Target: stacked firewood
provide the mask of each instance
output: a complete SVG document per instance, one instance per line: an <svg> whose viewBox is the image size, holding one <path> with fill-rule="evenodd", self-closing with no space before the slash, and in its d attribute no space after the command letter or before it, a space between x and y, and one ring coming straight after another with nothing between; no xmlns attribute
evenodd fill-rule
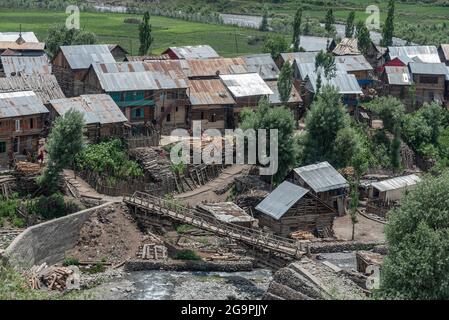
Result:
<svg viewBox="0 0 449 320"><path fill-rule="evenodd" d="M40 172L41 168L42 168L40 164L33 163L25 161L20 161L16 163L15 168L16 171L24 175L36 174Z"/></svg>
<svg viewBox="0 0 449 320"><path fill-rule="evenodd" d="M45 263L39 266L34 266L29 270L28 274L29 284L32 289L39 289L43 286L47 287L50 290L55 290L64 291L71 284L75 284L75 272L72 268L64 267L48 267Z"/></svg>

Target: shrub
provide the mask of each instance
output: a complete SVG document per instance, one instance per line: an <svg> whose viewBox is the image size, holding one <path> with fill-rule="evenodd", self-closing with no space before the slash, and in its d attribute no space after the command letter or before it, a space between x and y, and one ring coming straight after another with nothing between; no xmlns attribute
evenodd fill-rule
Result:
<svg viewBox="0 0 449 320"><path fill-rule="evenodd" d="M63 266L70 266L75 265L73 266L79 265L79 260L77 258L73 257L68 257L66 258L65 258L63 262Z"/></svg>
<svg viewBox="0 0 449 320"><path fill-rule="evenodd" d="M193 229L194 228L190 225L186 224L181 224L183 225L179 225L176 229L177 233L182 234L187 232Z"/></svg>
<svg viewBox="0 0 449 320"><path fill-rule="evenodd" d="M199 257L195 251L189 249L185 249L180 251L176 254L175 259L180 260L188 260L197 261L202 259Z"/></svg>
<svg viewBox="0 0 449 320"><path fill-rule="evenodd" d="M50 196L41 196L37 198L31 200L27 202L27 210L29 214L35 215L43 218L48 220L64 216L68 214L73 213L79 210L78 206L72 202L65 202L63 195L59 193L55 193Z"/></svg>
<svg viewBox="0 0 449 320"><path fill-rule="evenodd" d="M14 227L19 228L24 228L26 226L26 222L23 218L15 217L12 219L12 223Z"/></svg>

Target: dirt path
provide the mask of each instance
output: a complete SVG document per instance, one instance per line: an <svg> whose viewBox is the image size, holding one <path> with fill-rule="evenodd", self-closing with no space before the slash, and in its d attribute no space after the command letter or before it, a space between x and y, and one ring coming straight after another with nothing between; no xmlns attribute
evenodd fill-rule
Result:
<svg viewBox="0 0 449 320"><path fill-rule="evenodd" d="M384 242L385 238L384 229L385 225L367 218L359 214L357 217L358 222L355 226L355 240L362 242ZM337 238L347 240L351 240L352 230L352 225L351 220L349 214L342 217L337 217L334 221L334 225L333 229Z"/></svg>
<svg viewBox="0 0 449 320"><path fill-rule="evenodd" d="M186 204L193 206L203 202L219 202L224 201L228 198L229 192L225 192L224 194L218 195L213 191L225 187L232 183L235 177L242 174L251 167L247 165L232 165L232 166L225 168L217 178L210 181L206 184L192 191L186 192L181 194L175 195L175 198L182 200Z"/></svg>

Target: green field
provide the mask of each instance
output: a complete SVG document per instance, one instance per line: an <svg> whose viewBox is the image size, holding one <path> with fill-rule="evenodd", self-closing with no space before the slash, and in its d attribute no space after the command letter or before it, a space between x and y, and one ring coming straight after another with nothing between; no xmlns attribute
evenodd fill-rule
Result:
<svg viewBox="0 0 449 320"><path fill-rule="evenodd" d="M151 16L153 31L154 42L151 49L153 53L158 54L170 46L209 44L217 50L222 56L234 56L262 52L263 41L259 41L252 45L248 44L248 38L256 36L262 36L267 34L254 30L217 25L197 23L156 16ZM81 27L93 32L97 35L100 43L117 43L123 46L132 54L137 54L138 44L138 24L123 23L126 17L139 18L139 16L130 14L100 13L81 13ZM67 16L64 12L59 12L28 10L16 10L0 8L0 31L18 31L21 25L23 31L34 31L40 40L45 40L49 26L56 23L64 23Z"/></svg>

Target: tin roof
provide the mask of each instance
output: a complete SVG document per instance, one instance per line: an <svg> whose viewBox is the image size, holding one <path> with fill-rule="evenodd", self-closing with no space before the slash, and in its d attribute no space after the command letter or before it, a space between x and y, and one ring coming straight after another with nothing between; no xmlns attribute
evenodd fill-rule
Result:
<svg viewBox="0 0 449 320"><path fill-rule="evenodd" d="M51 66L46 55L39 56L0 56L1 61L4 71L6 77L15 76L25 76L34 75L51 74Z"/></svg>
<svg viewBox="0 0 449 320"><path fill-rule="evenodd" d="M73 109L82 113L86 124L91 124L98 123L103 124L120 123L128 121L120 109L110 96L106 94L93 94L91 95L82 95L79 97L51 100L50 103L59 116L64 116L69 110Z"/></svg>
<svg viewBox="0 0 449 320"><path fill-rule="evenodd" d="M400 47L388 47L388 52L390 59L394 59L396 57L401 57L405 56L412 60L417 62L432 63L441 63L439 56L437 48L434 46L402 46ZM402 58L401 61L406 62L402 60Z"/></svg>
<svg viewBox="0 0 449 320"><path fill-rule="evenodd" d="M160 55L154 56L155 55L147 56L133 56L127 55L125 61L134 62L134 61L138 61L157 60L171 60L170 56L166 54L162 54L164 55Z"/></svg>
<svg viewBox="0 0 449 320"><path fill-rule="evenodd" d="M188 82L181 68L179 61L173 60L154 60L156 61L136 62L129 62L92 64L92 67L98 78L103 89L107 92L131 91L142 90L156 90L167 89L188 88Z"/></svg>
<svg viewBox="0 0 449 320"><path fill-rule="evenodd" d="M309 74L314 74L317 72L316 69L315 62L303 63L298 63L296 59L295 58L295 63L296 69L300 76L303 81ZM336 63L336 73L342 73L347 74L347 71L346 66L340 63Z"/></svg>
<svg viewBox="0 0 449 320"><path fill-rule="evenodd" d="M249 215L241 208L233 202L225 202L221 203L215 203L199 204L197 207L211 214L216 218L221 221L228 223L243 222L252 222L256 220L256 219Z"/></svg>
<svg viewBox="0 0 449 320"><path fill-rule="evenodd" d="M363 55L348 55L346 56L336 56L335 59L336 64L341 64L345 67L348 72L357 71L370 71L374 69L372 67Z"/></svg>
<svg viewBox="0 0 449 320"><path fill-rule="evenodd" d="M0 78L0 93L14 92L21 91L33 91L39 98L43 104L47 104L50 100L55 99L66 98L60 87L54 75L35 75L37 76L19 77Z"/></svg>
<svg viewBox="0 0 449 320"><path fill-rule="evenodd" d="M271 56L268 52L267 54L261 54L251 55L243 57L246 63L249 72L257 72L265 80L272 80L277 79L280 71Z"/></svg>
<svg viewBox="0 0 449 320"><path fill-rule="evenodd" d="M22 39L26 42L33 43L39 43L39 41L34 33L35 32L0 32L0 42L16 42L21 35Z"/></svg>
<svg viewBox="0 0 449 320"><path fill-rule="evenodd" d="M189 95L191 105L195 106L198 105L232 105L236 103L232 96L223 83L220 79L201 79L199 80L190 80L189 82L190 86Z"/></svg>
<svg viewBox="0 0 449 320"><path fill-rule="evenodd" d="M274 93L272 91L260 76L256 73L247 73L245 74L219 75L221 79L225 85L235 98L254 96L270 95Z"/></svg>
<svg viewBox="0 0 449 320"><path fill-rule="evenodd" d="M417 175L413 174L412 175L397 177L390 179L382 181L372 183L371 185L375 188L381 192L399 189L406 188L407 186L411 186L421 181L421 180Z"/></svg>
<svg viewBox="0 0 449 320"><path fill-rule="evenodd" d="M441 75L446 75L447 73L447 69L445 64L443 63L420 63L413 62L409 63L410 72L413 74L422 74Z"/></svg>
<svg viewBox="0 0 449 320"><path fill-rule="evenodd" d="M218 54L211 46L207 45L199 45L195 46L190 46L172 47L168 48L173 51L179 59L206 59L217 58L221 57ZM164 52L165 53L168 51Z"/></svg>
<svg viewBox="0 0 449 320"><path fill-rule="evenodd" d="M449 61L449 44L441 44L440 47L443 54L445 60L448 61Z"/></svg>
<svg viewBox="0 0 449 320"><path fill-rule="evenodd" d="M348 187L348 183L344 177L333 167L326 161L319 163L301 167L294 169L294 172L299 175L304 182L309 186L317 193L337 189Z"/></svg>
<svg viewBox="0 0 449 320"><path fill-rule="evenodd" d="M186 76L190 78L212 77L216 77L220 74L221 75L236 74L247 73L248 71L244 58L218 58L220 59L190 60L181 60L179 61Z"/></svg>
<svg viewBox="0 0 449 320"><path fill-rule="evenodd" d="M339 56L350 55L360 55L361 53L359 49L358 48L358 40L355 38L343 38L339 44L337 45L333 51L334 54Z"/></svg>
<svg viewBox="0 0 449 320"><path fill-rule="evenodd" d="M268 215L277 220L278 220L295 204L305 195L308 193L308 190L292 183L284 181L262 201L257 205L255 209L263 213Z"/></svg>
<svg viewBox="0 0 449 320"><path fill-rule="evenodd" d="M266 83L271 90L272 90L273 94L269 96L269 100L270 104L279 105L277 104L282 104L279 93L277 85L279 81L266 81ZM296 88L292 84L292 88L290 96L288 103L296 103L298 104L302 102L302 101L301 97Z"/></svg>
<svg viewBox="0 0 449 320"><path fill-rule="evenodd" d="M305 52L321 51L321 50L326 51L328 47L334 40L331 38L322 37L310 36L305 36L301 35L300 38L299 44L299 48L302 48Z"/></svg>
<svg viewBox="0 0 449 320"><path fill-rule="evenodd" d="M292 65L296 59L296 63L315 63L315 61L316 57L319 52L290 52L286 53L280 53L281 57L284 62L289 61Z"/></svg>
<svg viewBox="0 0 449 320"><path fill-rule="evenodd" d="M110 51L108 45L73 45L69 46L61 46L60 49L64 55L71 69L75 70L80 69L88 69L91 64L98 63L114 63L115 60Z"/></svg>
<svg viewBox="0 0 449 320"><path fill-rule="evenodd" d="M23 92L0 93L0 118L10 118L31 115L40 114L49 112L38 97L31 91L21 91Z"/></svg>
<svg viewBox="0 0 449 320"><path fill-rule="evenodd" d="M337 72L335 76L329 79L322 74L321 78L321 82L322 86L327 85L332 86L336 88L340 94L363 94L362 90L354 74L350 74L340 73ZM307 75L309 80L307 84L307 89L313 92L316 92L317 73Z"/></svg>
<svg viewBox="0 0 449 320"><path fill-rule="evenodd" d="M388 83L394 85L411 85L412 83L412 78L409 72L409 71L408 67L404 66L401 67L387 66L383 69L386 74Z"/></svg>

